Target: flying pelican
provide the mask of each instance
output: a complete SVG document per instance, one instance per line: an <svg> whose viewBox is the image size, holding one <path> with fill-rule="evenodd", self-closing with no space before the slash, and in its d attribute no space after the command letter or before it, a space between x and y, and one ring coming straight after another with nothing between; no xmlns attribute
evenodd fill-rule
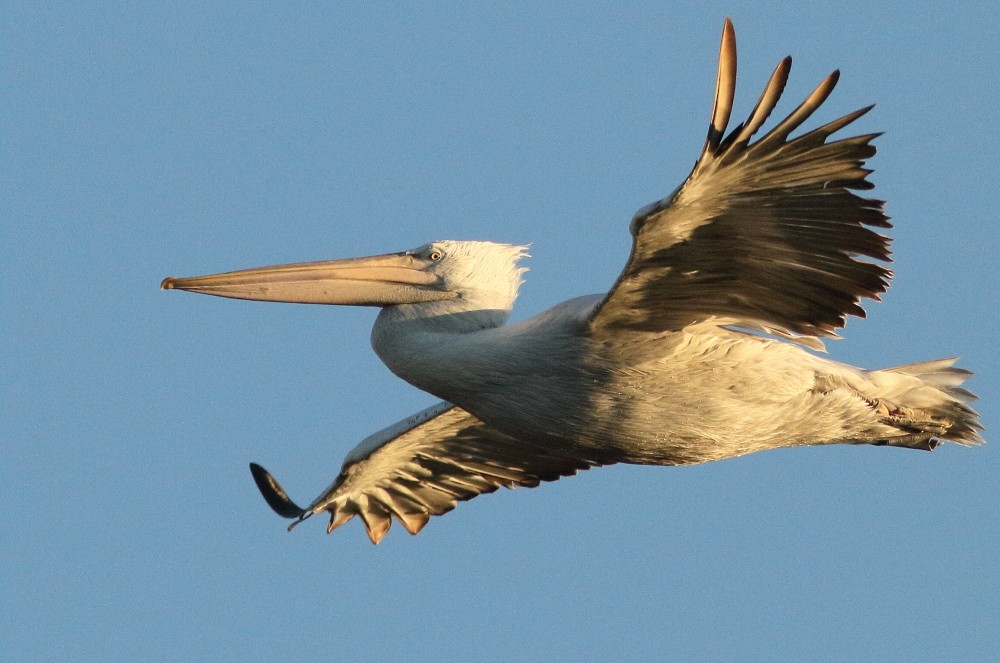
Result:
<svg viewBox="0 0 1000 663"><path fill-rule="evenodd" d="M981 444L979 417L968 405L976 396L959 386L971 375L948 358L870 372L820 357L802 347L823 350L821 337L835 338L847 315L864 316L860 298L880 299L892 272L864 258L889 261L889 239L870 228L891 228L881 202L852 192L872 188L864 161L875 154L874 133L829 141L830 136L866 113L871 105L791 139L790 135L829 97L840 75L832 72L794 111L761 138L752 139L776 106L790 72L790 56L779 62L747 120L726 134L735 91L736 49L733 25L725 20L714 101L706 143L690 175L674 193L639 210L631 221L632 251L622 273L608 292L571 299L518 324L505 325L521 283L526 247L479 241L436 241L408 251L370 257L273 266L198 277L164 279L161 287L241 299L381 307L370 338L375 352L396 375L444 401L372 435L349 452L335 481L304 510L293 502L264 468L251 463L252 474L267 503L280 515L298 522L326 510L330 515L328 532L359 515L373 544L380 542L395 518L412 534L459 502L504 487L535 486L591 467L616 463L679 465L718 460L772 448L843 443L881 445L932 450L941 439L965 445Z"/></svg>

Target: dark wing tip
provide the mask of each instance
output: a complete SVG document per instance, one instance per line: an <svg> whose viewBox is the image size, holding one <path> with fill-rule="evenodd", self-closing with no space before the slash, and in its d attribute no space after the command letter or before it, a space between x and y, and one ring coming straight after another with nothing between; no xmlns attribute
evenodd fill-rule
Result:
<svg viewBox="0 0 1000 663"><path fill-rule="evenodd" d="M270 473L261 466L255 463L250 463L249 467L258 489L269 506L280 516L291 519L301 519L305 516L306 511L293 502Z"/></svg>

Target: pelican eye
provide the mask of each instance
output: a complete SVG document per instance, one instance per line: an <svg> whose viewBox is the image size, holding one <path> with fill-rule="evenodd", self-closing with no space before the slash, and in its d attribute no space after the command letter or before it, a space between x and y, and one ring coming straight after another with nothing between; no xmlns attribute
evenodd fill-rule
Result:
<svg viewBox="0 0 1000 663"><path fill-rule="evenodd" d="M435 262L440 261L443 257L443 252L436 249L434 249L429 252L428 257L429 260Z"/></svg>

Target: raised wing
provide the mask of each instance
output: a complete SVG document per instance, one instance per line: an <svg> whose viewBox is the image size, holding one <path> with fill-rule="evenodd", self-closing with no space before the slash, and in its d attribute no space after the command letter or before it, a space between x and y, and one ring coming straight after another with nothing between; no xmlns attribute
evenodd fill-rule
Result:
<svg viewBox="0 0 1000 663"><path fill-rule="evenodd" d="M861 197L850 191L873 188L863 161L876 153L871 134L826 142L831 135L871 109L864 108L790 140L789 136L826 100L839 78L838 71L826 78L799 107L761 138L750 142L776 105L786 83L792 60L787 57L778 65L748 119L726 135L736 83L736 46L732 23L727 19L724 27L712 119L703 152L685 183L674 194L639 211L632 220L633 248L625 269L590 321L594 335L613 334L622 329L646 331L678 330L689 324L703 322L752 328L782 335L819 348L819 336L835 337L847 314L864 317L860 297L876 299L886 288L892 272L859 256L889 261L889 240L866 226L891 227L880 201Z"/></svg>
<svg viewBox="0 0 1000 663"><path fill-rule="evenodd" d="M492 429L475 417L457 406L442 402L367 438L349 453L337 478L308 508L302 509L292 502L270 474L259 465L251 464L251 472L265 500L280 516L298 519L289 528L312 515L325 511L330 513L329 533L358 514L372 542L377 544L390 528L394 517L412 534L419 532L433 515L440 515L454 508L457 503L501 487L536 486L543 481L552 481L609 461L589 460L576 455L561 454L541 446L523 442Z"/></svg>

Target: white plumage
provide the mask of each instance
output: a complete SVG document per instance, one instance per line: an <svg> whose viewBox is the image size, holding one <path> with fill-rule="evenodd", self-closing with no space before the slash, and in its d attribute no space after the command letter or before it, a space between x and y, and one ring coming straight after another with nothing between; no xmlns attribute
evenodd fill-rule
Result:
<svg viewBox="0 0 1000 663"><path fill-rule="evenodd" d="M402 379L443 399L442 403L367 438L348 454L338 478L307 509L299 508L261 466L250 466L265 499L279 514L299 521L322 511L330 512L330 531L359 514L373 543L381 540L395 518L412 534L456 503L502 486L531 486L598 465L624 463L671 465L710 461L777 447L846 443L933 449L938 440L980 444L978 415L966 404L975 397L959 386L970 374L947 359L877 371L860 370L813 354L801 346L819 349L849 315L863 315L860 298L876 298L888 285L888 239L870 228L889 228L881 203L853 192L871 188L863 162L874 154L873 135L829 139L868 110L856 111L796 137L790 135L829 97L839 74L831 75L796 109L761 138L753 140L779 99L792 63L788 57L779 64L747 121L726 134L736 84L735 38L730 21L725 22L714 106L706 145L690 176L675 193L640 210L632 219L633 249L624 271L608 293L572 299L521 323L505 325L522 279L525 247L485 242L438 241L410 251L367 258L276 266L200 277L165 279L163 287L245 299L380 306L371 341L380 358Z"/></svg>

